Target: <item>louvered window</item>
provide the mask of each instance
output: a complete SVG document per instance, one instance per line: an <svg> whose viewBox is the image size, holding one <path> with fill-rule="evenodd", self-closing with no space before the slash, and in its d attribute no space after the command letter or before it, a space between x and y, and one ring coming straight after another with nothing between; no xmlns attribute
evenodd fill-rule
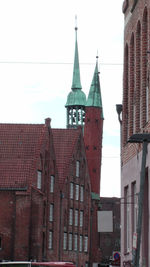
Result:
<svg viewBox="0 0 150 267"><path fill-rule="evenodd" d="M51 176L50 181L50 193L53 193L54 191L54 176Z"/></svg>
<svg viewBox="0 0 150 267"><path fill-rule="evenodd" d="M82 186L80 186L80 201L83 202L84 200L84 187Z"/></svg>
<svg viewBox="0 0 150 267"><path fill-rule="evenodd" d="M68 233L64 232L63 245L63 249L66 250L67 248L67 234Z"/></svg>
<svg viewBox="0 0 150 267"><path fill-rule="evenodd" d="M79 185L77 183L76 185L75 198L75 200L79 200Z"/></svg>
<svg viewBox="0 0 150 267"><path fill-rule="evenodd" d="M76 208L75 213L74 221L75 220L74 222L75 226L78 226L78 210Z"/></svg>
<svg viewBox="0 0 150 267"><path fill-rule="evenodd" d="M73 195L74 191L73 193L74 189L73 191L74 187L74 185L71 181L70 186L70 199L73 199Z"/></svg>
<svg viewBox="0 0 150 267"><path fill-rule="evenodd" d="M69 240L68 249L71 250L72 250L72 233L69 233Z"/></svg>
<svg viewBox="0 0 150 267"><path fill-rule="evenodd" d="M49 249L52 249L53 245L53 232L51 231L49 231L49 235L48 246Z"/></svg>
<svg viewBox="0 0 150 267"><path fill-rule="evenodd" d="M53 219L54 205L52 204L50 204L50 210L49 217L49 221L52 222L53 220Z"/></svg>
<svg viewBox="0 0 150 267"><path fill-rule="evenodd" d="M69 225L72 225L73 223L73 209L71 207L69 210Z"/></svg>
<svg viewBox="0 0 150 267"><path fill-rule="evenodd" d="M88 236L85 236L84 239L84 252L87 252L88 250Z"/></svg>
<svg viewBox="0 0 150 267"><path fill-rule="evenodd" d="M83 211L80 211L80 227L83 227Z"/></svg>
<svg viewBox="0 0 150 267"><path fill-rule="evenodd" d="M74 250L77 251L78 247L78 235L76 233L74 236Z"/></svg>

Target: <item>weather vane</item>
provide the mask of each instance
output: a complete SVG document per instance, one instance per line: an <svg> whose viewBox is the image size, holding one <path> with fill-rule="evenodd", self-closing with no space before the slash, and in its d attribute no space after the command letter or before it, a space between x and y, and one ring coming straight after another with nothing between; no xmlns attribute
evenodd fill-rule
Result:
<svg viewBox="0 0 150 267"><path fill-rule="evenodd" d="M77 23L77 15L75 15L75 30L78 30Z"/></svg>

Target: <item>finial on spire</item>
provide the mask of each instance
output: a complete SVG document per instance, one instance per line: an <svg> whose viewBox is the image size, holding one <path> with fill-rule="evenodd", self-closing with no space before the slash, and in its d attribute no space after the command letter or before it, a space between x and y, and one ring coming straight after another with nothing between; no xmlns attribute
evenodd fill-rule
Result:
<svg viewBox="0 0 150 267"><path fill-rule="evenodd" d="M75 15L75 30L77 31L78 30L77 23L77 15Z"/></svg>

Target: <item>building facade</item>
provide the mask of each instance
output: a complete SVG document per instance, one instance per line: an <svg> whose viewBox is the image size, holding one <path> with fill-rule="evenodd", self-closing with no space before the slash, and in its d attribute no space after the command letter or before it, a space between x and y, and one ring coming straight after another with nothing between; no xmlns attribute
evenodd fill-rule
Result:
<svg viewBox="0 0 150 267"><path fill-rule="evenodd" d="M100 193L100 181L102 149L103 119L103 112L100 87L98 67L98 59L97 59L92 82L87 100L81 86L77 38L77 28L75 28L76 37L75 42L75 51L73 75L71 91L68 95L66 104L67 116L67 129L51 129L49 118L45 120L45 124L0 124L0 199L1 203L0 210L0 254L0 260L20 260L24 261L28 260L43 261L71 261L75 263L77 267L86 266L98 266L101 260L101 252L98 232L97 213L99 209Z"/></svg>
<svg viewBox="0 0 150 267"><path fill-rule="evenodd" d="M148 144L146 156L146 164L144 168L145 173L144 176L144 195L142 213L142 226L138 227L139 225L140 218L139 214L141 201L139 197L141 194L141 186L140 179L143 154L143 144L138 142L138 139L134 144L131 139L131 138L135 133L142 139L144 134L150 132L150 95L149 76L150 72L149 68L150 64L150 58L149 54L150 46L150 25L149 21L150 15L150 0L138 0L130 1L124 0L123 4L124 22L124 64L123 87L123 100L122 113L121 136L121 195L122 199L121 210L121 248L122 264L128 261L135 261L133 256L138 250L140 259L140 266L150 266L150 258L149 254L150 240L150 219L149 221L150 207L149 203L150 195L149 170L149 156L150 148ZM139 228L141 231L141 236L140 249L138 249L137 242L139 235ZM128 142L129 138L131 143Z"/></svg>
<svg viewBox="0 0 150 267"><path fill-rule="evenodd" d="M1 141L0 162L0 218L0 260L44 260L58 257L57 253L58 241L58 224L57 219L59 215L59 204L57 201L59 195L58 184L58 177L56 171L56 163L54 150L52 140L52 135L50 127L50 119L46 119L44 124L37 125L21 124L0 124L0 137ZM52 234L56 237L56 241L54 245L55 248L51 256ZM52 208L55 204L55 211L52 216ZM55 220L55 224L51 223Z"/></svg>

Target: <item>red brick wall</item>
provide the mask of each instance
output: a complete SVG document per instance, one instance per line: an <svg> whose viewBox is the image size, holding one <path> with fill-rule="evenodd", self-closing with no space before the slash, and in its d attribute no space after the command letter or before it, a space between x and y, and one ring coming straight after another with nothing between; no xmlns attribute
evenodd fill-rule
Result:
<svg viewBox="0 0 150 267"><path fill-rule="evenodd" d="M85 120L84 137L85 146L87 159L91 182L91 188L92 192L94 192L98 194L100 194L100 184L101 164L102 143L103 124L103 120L101 118L101 110L100 108L90 107L86 107L86 116Z"/></svg>

